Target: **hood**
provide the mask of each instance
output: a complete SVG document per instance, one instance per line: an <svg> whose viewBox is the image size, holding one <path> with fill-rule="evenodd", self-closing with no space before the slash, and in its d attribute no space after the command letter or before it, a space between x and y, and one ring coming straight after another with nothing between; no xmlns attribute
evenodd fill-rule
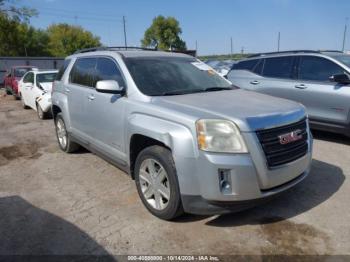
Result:
<svg viewBox="0 0 350 262"><path fill-rule="evenodd" d="M40 84L44 89L45 91L50 92L51 92L52 88L52 84L54 83L50 82L43 82L45 83L40 83Z"/></svg>
<svg viewBox="0 0 350 262"><path fill-rule="evenodd" d="M185 114L189 114L196 118L221 118L230 120L237 124L242 132L254 131L289 124L300 120L306 116L305 109L301 104L291 101L254 92L240 89L234 90L200 93L182 95L155 97L153 98L152 102L162 107L179 111Z"/></svg>

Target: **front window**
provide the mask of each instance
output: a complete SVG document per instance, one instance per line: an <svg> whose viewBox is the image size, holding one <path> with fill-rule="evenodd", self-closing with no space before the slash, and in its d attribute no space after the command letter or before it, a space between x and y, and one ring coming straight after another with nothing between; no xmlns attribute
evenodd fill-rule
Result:
<svg viewBox="0 0 350 262"><path fill-rule="evenodd" d="M205 64L193 58L169 57L133 57L125 59L126 64L137 86L142 93L150 96L173 95L178 95L199 92L216 91L228 89L232 89L232 85Z"/></svg>
<svg viewBox="0 0 350 262"><path fill-rule="evenodd" d="M38 86L41 83L46 83L53 82L55 80L57 73L40 73L42 74L37 74L36 76L36 80Z"/></svg>
<svg viewBox="0 0 350 262"><path fill-rule="evenodd" d="M32 70L32 68L18 68L14 69L14 76L19 78L23 77L26 72L27 74L27 72Z"/></svg>

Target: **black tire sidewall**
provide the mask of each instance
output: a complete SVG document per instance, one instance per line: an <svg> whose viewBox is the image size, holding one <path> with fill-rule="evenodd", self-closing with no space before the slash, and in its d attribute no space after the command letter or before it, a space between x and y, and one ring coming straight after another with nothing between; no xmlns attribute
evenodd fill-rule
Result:
<svg viewBox="0 0 350 262"><path fill-rule="evenodd" d="M181 214L182 209L181 198L178 182L176 168L172 156L171 151L164 147L158 146L151 146L141 151L136 160L135 167L135 181L139 196L140 196L141 200L147 209L154 215L162 219L169 220L173 219ZM153 159L159 162L163 166L167 173L169 181L170 191L170 200L167 207L163 210L158 210L149 205L147 201L144 197L141 189L139 177L139 172L141 164L145 159Z"/></svg>

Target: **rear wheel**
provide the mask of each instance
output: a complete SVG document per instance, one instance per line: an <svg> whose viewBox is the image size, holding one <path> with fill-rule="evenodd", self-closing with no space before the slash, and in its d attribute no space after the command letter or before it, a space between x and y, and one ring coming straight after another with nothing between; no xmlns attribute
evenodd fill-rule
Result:
<svg viewBox="0 0 350 262"><path fill-rule="evenodd" d="M65 123L61 113L60 113L56 116L55 120L56 134L59 145L62 151L67 152L65 153L70 153L74 152L78 150L80 146L76 143L72 141L66 129Z"/></svg>
<svg viewBox="0 0 350 262"><path fill-rule="evenodd" d="M19 95L20 97L23 109L28 109L30 108L26 105L21 93Z"/></svg>
<svg viewBox="0 0 350 262"><path fill-rule="evenodd" d="M164 147L158 146L152 146L141 151L137 158L135 165L135 180L139 196L147 209L154 215L162 219L171 220L183 214L183 210L182 206L180 193L175 166L172 156L171 151Z"/></svg>

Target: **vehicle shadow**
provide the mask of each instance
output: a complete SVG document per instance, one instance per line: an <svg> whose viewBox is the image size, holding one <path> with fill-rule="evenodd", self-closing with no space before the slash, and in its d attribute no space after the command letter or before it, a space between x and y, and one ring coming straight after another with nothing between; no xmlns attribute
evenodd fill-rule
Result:
<svg viewBox="0 0 350 262"><path fill-rule="evenodd" d="M324 140L330 142L343 144L348 145L350 145L350 138L344 135L340 134L333 133L324 131L316 130L312 130L313 137L316 139L320 140Z"/></svg>
<svg viewBox="0 0 350 262"><path fill-rule="evenodd" d="M273 223L291 218L307 211L323 203L339 190L345 179L342 169L336 166L317 160L313 160L312 165L312 170L309 176L303 181L300 184L278 196L269 202L263 205L245 211L218 216L205 223L210 226L221 227L232 227L244 225L266 224Z"/></svg>
<svg viewBox="0 0 350 262"><path fill-rule="evenodd" d="M0 256L11 256L15 255L26 256L41 256L46 255L50 256L54 255L65 256L77 256L76 259L84 259L81 261L89 261L93 258L102 258L97 261L117 261L106 250L79 228L67 221L42 209L37 208L19 196L12 196L0 198Z"/></svg>

